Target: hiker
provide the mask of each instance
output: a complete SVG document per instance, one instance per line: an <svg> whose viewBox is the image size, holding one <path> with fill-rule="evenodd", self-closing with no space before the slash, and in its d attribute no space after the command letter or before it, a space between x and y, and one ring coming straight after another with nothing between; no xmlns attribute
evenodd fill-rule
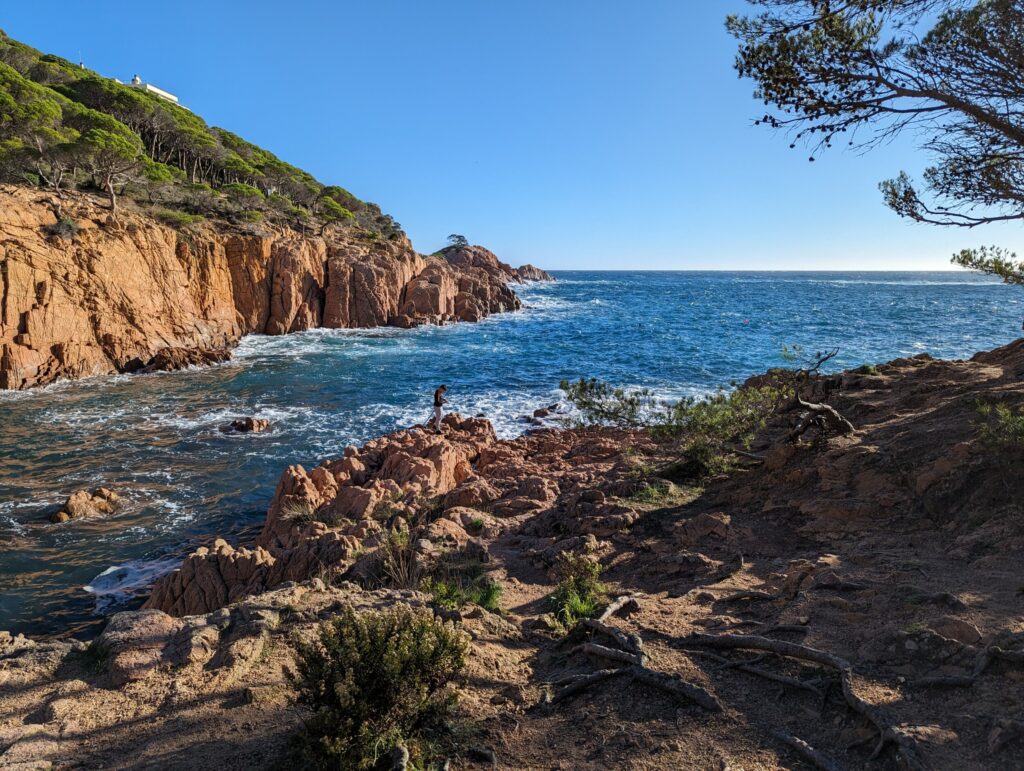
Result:
<svg viewBox="0 0 1024 771"><path fill-rule="evenodd" d="M447 403L444 397L448 387L442 383L434 392L434 411L433 424L435 432L439 434L442 433L442 405Z"/></svg>

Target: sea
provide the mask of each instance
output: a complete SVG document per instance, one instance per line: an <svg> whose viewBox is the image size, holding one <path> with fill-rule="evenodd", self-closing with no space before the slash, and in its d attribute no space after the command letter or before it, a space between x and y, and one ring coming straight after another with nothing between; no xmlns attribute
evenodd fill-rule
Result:
<svg viewBox="0 0 1024 771"><path fill-rule="evenodd" d="M524 415L561 400L560 380L596 377L624 387L647 387L667 400L706 393L820 350L839 348L833 370L925 353L957 359L1010 342L1021 334L1024 290L970 273L746 272L558 272L556 282L517 287L524 309L476 323L414 329L318 330L281 337L245 337L231 362L209 368L138 376L101 376L25 392L0 392L0 630L39 636L94 636L108 613L139 606L154 579L177 566L186 553L218 536L244 543L257 534L280 473L290 464L313 465L380 434L427 420L434 388L445 382L452 410L490 418L500 436L511 438L535 427ZM53 525L44 516L77 488L112 487L127 503L117 515ZM222 426L243 415L271 420L271 430L258 434L224 433Z"/></svg>

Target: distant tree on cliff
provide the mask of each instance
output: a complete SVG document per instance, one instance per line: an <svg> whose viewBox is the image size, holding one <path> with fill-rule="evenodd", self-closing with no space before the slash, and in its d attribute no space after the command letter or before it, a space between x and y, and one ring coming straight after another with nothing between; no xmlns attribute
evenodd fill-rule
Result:
<svg viewBox="0 0 1024 771"><path fill-rule="evenodd" d="M466 237L460 234L450 234L447 239L450 247L457 248L463 248L469 246L469 243Z"/></svg>
<svg viewBox="0 0 1024 771"><path fill-rule="evenodd" d="M342 223L353 222L355 218L352 212L335 201L333 198L328 197L321 200L318 216L322 219L321 236L325 233L329 227Z"/></svg>
<svg viewBox="0 0 1024 771"><path fill-rule="evenodd" d="M880 185L886 204L903 217L930 224L968 228L992 222L1024 219L1024 0L750 0L765 10L756 16L728 16L726 27L740 42L736 70L757 83L755 95L775 110L760 117L756 123L792 132L791 148L804 141L814 154L838 142L861 149L869 149L910 129L935 162L924 173L921 188L904 172ZM1024 266L1004 251L980 248L954 255L954 263L1020 282Z"/></svg>
<svg viewBox="0 0 1024 771"><path fill-rule="evenodd" d="M104 190L108 196L112 213L116 216L117 208L117 187L128 182L131 174L140 168L143 158L141 143L133 136L127 136L123 133L94 128L86 132L81 139L81 146L89 169L97 186Z"/></svg>

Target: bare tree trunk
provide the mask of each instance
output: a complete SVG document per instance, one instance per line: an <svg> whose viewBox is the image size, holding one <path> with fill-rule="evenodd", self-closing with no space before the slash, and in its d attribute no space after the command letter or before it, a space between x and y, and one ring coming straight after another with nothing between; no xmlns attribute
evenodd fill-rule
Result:
<svg viewBox="0 0 1024 771"><path fill-rule="evenodd" d="M113 181L113 175L107 175L104 187L110 199L110 207L113 218L116 218L117 208L117 196Z"/></svg>

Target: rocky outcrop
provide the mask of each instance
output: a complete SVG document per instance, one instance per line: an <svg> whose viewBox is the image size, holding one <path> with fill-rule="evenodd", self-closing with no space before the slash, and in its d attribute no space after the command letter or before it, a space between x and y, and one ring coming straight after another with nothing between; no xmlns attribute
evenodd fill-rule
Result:
<svg viewBox="0 0 1024 771"><path fill-rule="evenodd" d="M547 272L530 264L526 264L515 270L521 282L529 281L538 282L552 282L556 279Z"/></svg>
<svg viewBox="0 0 1024 771"><path fill-rule="evenodd" d="M481 246L467 246L449 246L439 252L448 263L463 270L478 270L501 282L554 281L554 277L533 265L527 264L517 269L502 261L493 253Z"/></svg>
<svg viewBox="0 0 1024 771"><path fill-rule="evenodd" d="M279 482L262 531L251 547L233 547L222 539L189 555L180 569L157 580L145 607L176 615L204 613L288 582L328 574L363 579L368 557L396 530L406 530L425 564L439 553L452 548L471 548L486 554L483 544L473 545L473 533L492 538L526 518L537 518L529 529L531 547L544 552L569 535L598 534L606 538L629 527L638 516L630 507L606 502L601 491L580 492L592 488L596 479L626 475L614 468L619 453L610 449L609 441L575 433L549 430L513 441L498 441L488 420L447 415L442 436L418 426L373 440L360 448L348 447L341 458L326 461L309 471L298 465L287 468Z"/></svg>
<svg viewBox="0 0 1024 771"><path fill-rule="evenodd" d="M90 375L175 369L224 361L241 336L250 333L280 335L317 327L340 328L392 325L401 327L478 320L489 314L519 309L521 303L507 285L523 277L480 246L431 256L418 255L406 238L371 242L355 231L338 232L326 240L280 229L245 234L229 233L207 224L186 236L139 213L123 212L116 221L87 195L66 194L59 211L77 224L74 238L58 238L49 233L57 220L58 202L41 190L0 185L0 388L21 389Z"/></svg>

